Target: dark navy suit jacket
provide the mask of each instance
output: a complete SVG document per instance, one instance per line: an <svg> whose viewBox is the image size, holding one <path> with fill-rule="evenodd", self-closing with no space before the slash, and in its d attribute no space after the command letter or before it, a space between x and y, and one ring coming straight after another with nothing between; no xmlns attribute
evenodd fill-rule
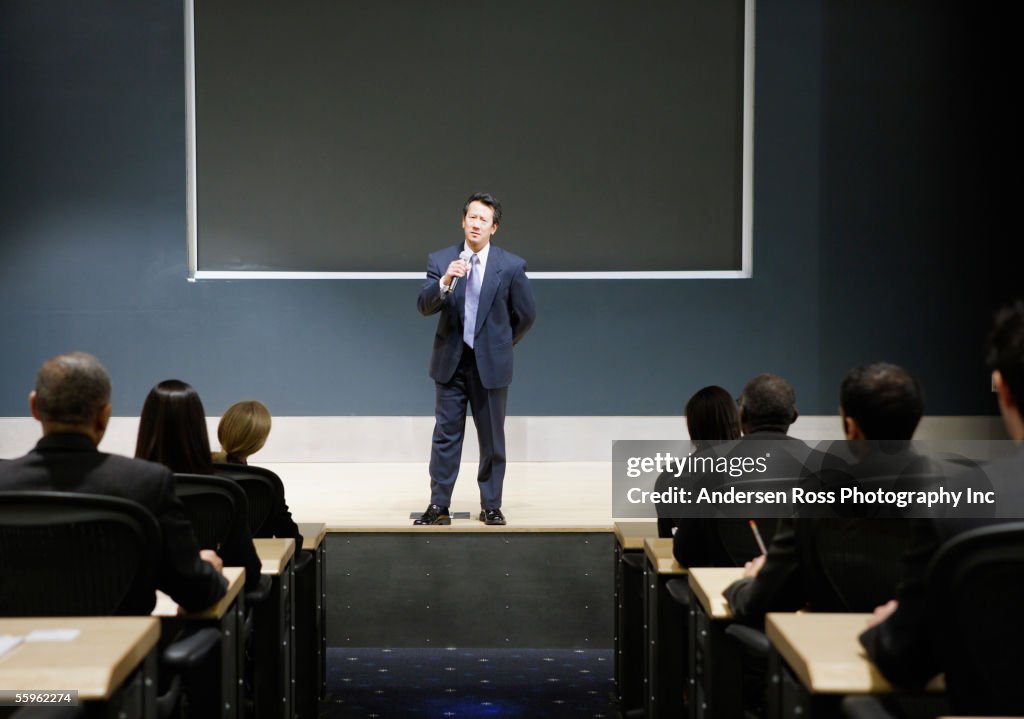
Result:
<svg viewBox="0 0 1024 719"><path fill-rule="evenodd" d="M534 298L526 273L526 263L523 259L492 244L489 251L476 321L474 340L474 352L481 383L487 390L508 387L513 375L513 347L526 333L535 321L536 311ZM461 278L452 293L442 293L439 283L449 264L459 257L465 246L461 243L428 255L427 279L418 296L417 307L424 316L440 312L429 369L429 377L442 384L450 381L458 366L463 347L463 323L467 278Z"/></svg>

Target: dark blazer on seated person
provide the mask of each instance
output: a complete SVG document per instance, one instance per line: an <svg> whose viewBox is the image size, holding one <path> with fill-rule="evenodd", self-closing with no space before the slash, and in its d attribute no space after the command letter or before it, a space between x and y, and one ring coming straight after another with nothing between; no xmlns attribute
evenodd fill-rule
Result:
<svg viewBox="0 0 1024 719"><path fill-rule="evenodd" d="M979 480L977 474L967 475L967 482L976 489L984 484L985 478L996 493L1000 513L989 519L921 519L914 522L911 544L905 556L904 576L895 595L898 600L898 608L887 620L863 632L859 640L871 659L890 682L899 688L918 689L943 670L939 645L942 640L942 631L930 615L927 588L927 573L930 562L940 547L948 540L965 531L1002 522L1019 521L1018 509L1024 505L1024 449L1019 449L1012 455L994 461L980 468L985 477Z"/></svg>
<svg viewBox="0 0 1024 719"><path fill-rule="evenodd" d="M762 624L766 612L795 611L806 608L820 612L869 612L892 596L900 575L900 562L909 539L909 525L898 520L817 518L779 520L765 563L756 577L737 580L723 592L737 621L754 625Z"/></svg>
<svg viewBox="0 0 1024 719"><path fill-rule="evenodd" d="M805 443L777 428L755 428L739 439L714 446L694 456L759 457L771 454L767 472L758 477L766 479L793 479L794 486L803 477L819 468L821 456ZM673 541L673 554L682 567L738 567L758 553L752 533L750 537L750 556L738 557L731 548L724 545L719 529L720 517L697 517L676 520L677 528ZM715 474L690 474L682 477L685 489L696 493L703 486L710 490L718 489L737 478ZM747 517L735 517L723 521L747 521Z"/></svg>
<svg viewBox="0 0 1024 719"><path fill-rule="evenodd" d="M821 612L869 612L892 597L903 572L903 558L912 540L911 520L898 518L887 509L883 511L871 510L873 516L851 516L819 518L800 518L780 520L764 565L756 577L737 580L724 591L736 619L757 625L770 611L795 611L805 607ZM898 451L873 451L860 461L838 473L833 466L823 470L824 482L812 476L802 485L811 490L839 490L831 482L839 475L852 484L881 477L897 477L909 467L914 473L902 475L906 482L928 483L941 469L939 465L927 461L907 446Z"/></svg>
<svg viewBox="0 0 1024 719"><path fill-rule="evenodd" d="M100 452L89 438L80 434L51 434L42 438L33 450L23 457L0 463L0 491L51 491L76 492L117 497L134 501L149 510L157 519L162 535L161 561L157 573L157 586L189 612L210 606L225 594L226 582L223 576L199 557L199 548L192 528L174 491L172 474L164 465ZM148 606L122 607L124 614L149 614L155 605L155 594Z"/></svg>

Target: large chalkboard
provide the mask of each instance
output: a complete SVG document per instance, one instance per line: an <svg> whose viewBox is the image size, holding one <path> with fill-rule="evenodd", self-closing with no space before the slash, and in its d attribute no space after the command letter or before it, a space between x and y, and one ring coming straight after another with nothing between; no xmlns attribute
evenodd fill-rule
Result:
<svg viewBox="0 0 1024 719"><path fill-rule="evenodd" d="M186 0L187 73L190 121L190 269L200 278L252 273L335 273L339 276L422 276L427 252L460 240L461 203L472 190L488 190L503 200L505 214L496 242L527 258L533 276L747 276L751 271L753 0L483 0L304 0L298 4L263 0Z"/></svg>

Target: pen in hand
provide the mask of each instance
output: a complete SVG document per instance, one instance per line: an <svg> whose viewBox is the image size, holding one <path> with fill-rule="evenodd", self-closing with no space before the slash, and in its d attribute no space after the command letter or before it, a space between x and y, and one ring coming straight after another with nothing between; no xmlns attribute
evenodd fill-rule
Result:
<svg viewBox="0 0 1024 719"><path fill-rule="evenodd" d="M763 555L767 555L767 549L764 543L756 523L752 518L748 522L761 553Z"/></svg>

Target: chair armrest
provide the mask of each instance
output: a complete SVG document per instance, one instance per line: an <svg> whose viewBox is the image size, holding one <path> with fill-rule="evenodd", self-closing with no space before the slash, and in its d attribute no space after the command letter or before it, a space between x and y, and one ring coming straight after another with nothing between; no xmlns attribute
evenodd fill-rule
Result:
<svg viewBox="0 0 1024 719"><path fill-rule="evenodd" d="M642 571L645 568L646 558L643 552L629 552L622 555L623 563L629 568Z"/></svg>
<svg viewBox="0 0 1024 719"><path fill-rule="evenodd" d="M763 631L750 627L734 623L725 628L725 634L731 637L738 642L748 655L767 658L770 648L770 643L766 635Z"/></svg>
<svg viewBox="0 0 1024 719"><path fill-rule="evenodd" d="M847 719L898 719L876 696L850 696L843 699L841 703L841 714Z"/></svg>
<svg viewBox="0 0 1024 719"><path fill-rule="evenodd" d="M245 598L246 606L250 607L261 604L266 601L270 594L272 587L272 578L268 575L261 575L257 588L245 592Z"/></svg>
<svg viewBox="0 0 1024 719"><path fill-rule="evenodd" d="M314 552L305 550L300 550L295 556L293 560L293 571L297 574L301 572L314 561Z"/></svg>
<svg viewBox="0 0 1024 719"><path fill-rule="evenodd" d="M691 597L692 595L689 586L688 581L683 579L672 579L666 582L666 589L671 598L678 604L683 607L689 609Z"/></svg>
<svg viewBox="0 0 1024 719"><path fill-rule="evenodd" d="M204 628L168 645L163 651L161 658L162 665L180 672L184 670L191 669L201 664L212 649L220 643L220 632L214 628Z"/></svg>

